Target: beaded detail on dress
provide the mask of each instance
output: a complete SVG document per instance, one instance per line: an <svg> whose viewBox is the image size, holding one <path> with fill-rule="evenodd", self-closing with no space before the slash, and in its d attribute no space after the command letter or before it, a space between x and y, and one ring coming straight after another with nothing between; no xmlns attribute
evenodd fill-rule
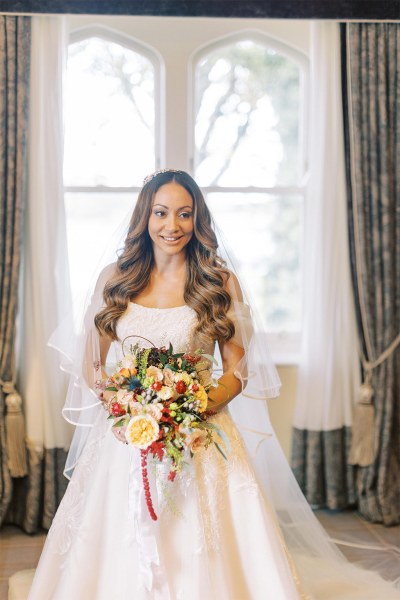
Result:
<svg viewBox="0 0 400 600"><path fill-rule="evenodd" d="M175 352L186 352L196 350L192 347L194 330L197 324L197 317L195 311L187 305L171 308L150 308L130 302L126 311L119 320L117 327L117 335L122 342L118 342L117 354L122 358L123 351L127 352L130 345L139 342L142 347L148 347L152 344L157 347L167 346L171 343ZM123 350L120 343L125 341Z"/></svg>

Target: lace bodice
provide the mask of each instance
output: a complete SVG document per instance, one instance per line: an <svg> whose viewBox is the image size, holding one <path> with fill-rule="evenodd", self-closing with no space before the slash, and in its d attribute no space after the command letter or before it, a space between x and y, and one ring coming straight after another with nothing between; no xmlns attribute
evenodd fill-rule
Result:
<svg viewBox="0 0 400 600"><path fill-rule="evenodd" d="M171 343L175 352L186 352L195 350L194 332L197 322L197 317L195 311L187 305L171 308L150 308L130 302L126 311L119 320L117 327L117 333L120 341L117 345L116 351L122 358L122 344L125 339L124 348L125 352L129 349L129 345L139 342L142 347L157 346L155 347L167 346ZM140 336L147 339L136 338L133 336ZM207 351L213 350L208 347Z"/></svg>

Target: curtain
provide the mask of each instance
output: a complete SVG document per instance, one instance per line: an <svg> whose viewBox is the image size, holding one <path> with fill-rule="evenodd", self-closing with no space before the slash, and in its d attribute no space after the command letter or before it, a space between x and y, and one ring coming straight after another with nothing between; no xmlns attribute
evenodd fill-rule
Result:
<svg viewBox="0 0 400 600"><path fill-rule="evenodd" d="M351 433L353 401L359 386L359 365L356 342L356 330L350 272L346 214L346 200L340 72L340 30L338 24L326 22L311 23L311 46L310 83L311 95L309 136L310 171L305 212L303 269L304 279L303 341L299 371L292 446L292 469L310 505L335 509L343 508L355 502L353 468L347 464Z"/></svg>
<svg viewBox="0 0 400 600"><path fill-rule="evenodd" d="M48 529L68 482L62 474L71 435L70 427L60 416L66 393L66 378L60 369L57 353L47 345L50 335L70 306L70 295L62 175L63 153L63 131L62 98L64 67L67 42L65 17L34 17L32 21L30 122L29 129L29 183L26 225L24 238L23 309L21 317L20 384L25 401L27 443L29 454L29 476L20 480L15 488L8 520L21 526L30 534L41 526Z"/></svg>
<svg viewBox="0 0 400 600"><path fill-rule="evenodd" d="M28 110L30 18L0 16L0 183L1 187L0 210L0 404L0 522L2 522L11 499L13 484L12 476L20 476L26 474L26 464L24 440L24 429L21 411L21 399L15 391L15 345L19 276L21 256L22 222L25 201L26 181L27 128ZM19 455L19 466L12 463L15 458L10 451L16 450ZM9 414L6 415L6 402Z"/></svg>
<svg viewBox="0 0 400 600"><path fill-rule="evenodd" d="M347 162L348 207L353 281L360 341L362 350L365 384L370 393L359 407L354 424L364 448L355 448L354 461L357 465L357 493L360 512L369 520L390 525L400 522L400 243L400 25L395 23L363 24L344 25L342 31L343 57L345 133ZM369 408L371 417L365 417Z"/></svg>

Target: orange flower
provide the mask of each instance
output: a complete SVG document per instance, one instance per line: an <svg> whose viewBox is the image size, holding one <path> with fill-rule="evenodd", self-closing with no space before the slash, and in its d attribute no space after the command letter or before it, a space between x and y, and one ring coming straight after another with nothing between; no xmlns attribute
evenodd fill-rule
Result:
<svg viewBox="0 0 400 600"><path fill-rule="evenodd" d="M119 370L118 375L127 379L132 376L135 376L137 373L137 369L135 368L129 368L131 369L125 368L123 368Z"/></svg>

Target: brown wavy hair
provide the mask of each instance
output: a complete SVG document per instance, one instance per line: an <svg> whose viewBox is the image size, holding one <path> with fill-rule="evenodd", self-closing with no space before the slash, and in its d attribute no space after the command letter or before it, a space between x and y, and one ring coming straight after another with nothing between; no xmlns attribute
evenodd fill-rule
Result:
<svg viewBox="0 0 400 600"><path fill-rule="evenodd" d="M232 338L235 332L234 322L226 315L231 305L231 298L226 289L226 283L230 275L225 262L217 254L218 245L211 215L200 189L192 177L183 171L170 170L157 173L146 181L139 195L130 222L123 250L117 261L114 275L105 285L103 295L105 306L95 317L95 325L100 334L107 336L113 340L118 340L116 328L118 320L126 310L128 303L147 287L154 264L153 248L148 228L154 197L160 187L171 182L175 182L187 190L193 199L194 228L192 237L186 247L187 272L184 293L184 302L197 313L198 324L195 330L196 340L201 345L215 341L227 341Z"/></svg>

